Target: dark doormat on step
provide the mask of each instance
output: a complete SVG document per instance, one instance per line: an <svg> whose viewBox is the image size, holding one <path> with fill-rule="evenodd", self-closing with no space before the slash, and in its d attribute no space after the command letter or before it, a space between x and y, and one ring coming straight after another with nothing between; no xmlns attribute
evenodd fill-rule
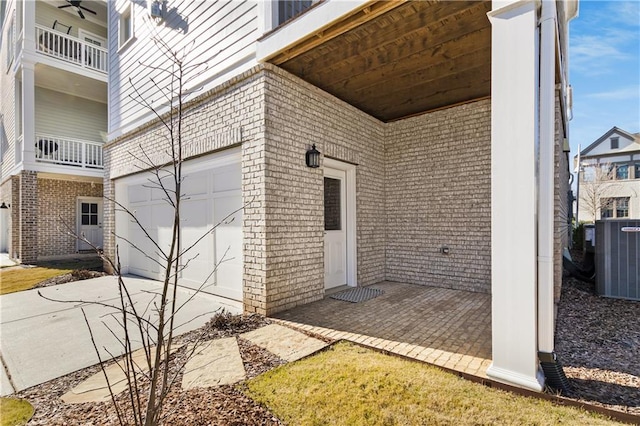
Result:
<svg viewBox="0 0 640 426"><path fill-rule="evenodd" d="M347 302L356 303L365 301L370 300L384 294L383 290L373 288L365 287L356 287L358 288L349 289L335 294L330 296L330 298Z"/></svg>

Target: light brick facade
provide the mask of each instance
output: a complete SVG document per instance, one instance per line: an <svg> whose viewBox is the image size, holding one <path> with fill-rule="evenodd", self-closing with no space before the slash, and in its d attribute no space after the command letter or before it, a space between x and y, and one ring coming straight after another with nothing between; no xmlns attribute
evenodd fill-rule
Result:
<svg viewBox="0 0 640 426"><path fill-rule="evenodd" d="M364 285L389 280L489 293L491 289L490 174L490 100L484 100L454 107L391 123L383 123L281 69L267 64L257 67L205 94L187 106L183 133L186 157L193 157L242 144L243 238L244 263L243 300L245 311L271 314L320 299L324 296L324 239L323 170L305 167L304 153L314 143L323 157L356 164L357 284ZM162 158L161 130L158 122L153 122L105 145L105 197L113 198L116 180L139 170L141 149L152 158ZM116 229L113 206L105 201L105 251L113 256ZM442 246L449 247L449 254L439 253Z"/></svg>
<svg viewBox="0 0 640 426"><path fill-rule="evenodd" d="M77 227L77 197L102 197L102 184L96 183L38 178L37 183L38 214L37 219L38 234L37 245L39 258L56 256L75 253L77 249L77 240L68 234L67 225L75 232Z"/></svg>
<svg viewBox="0 0 640 426"><path fill-rule="evenodd" d="M490 180L491 140L491 106L489 100L483 100L395 122L388 125L386 148L386 213L388 218L386 241L386 280L395 281L490 293L491 288L491 184ZM440 253L442 247L448 247L449 254Z"/></svg>

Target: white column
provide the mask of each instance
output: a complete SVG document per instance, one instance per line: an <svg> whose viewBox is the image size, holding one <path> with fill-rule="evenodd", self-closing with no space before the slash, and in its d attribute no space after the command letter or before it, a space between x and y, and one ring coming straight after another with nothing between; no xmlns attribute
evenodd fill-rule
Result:
<svg viewBox="0 0 640 426"><path fill-rule="evenodd" d="M36 11L36 1L23 1L23 46L25 51L30 52L35 52L35 33Z"/></svg>
<svg viewBox="0 0 640 426"><path fill-rule="evenodd" d="M489 17L492 25L492 154L491 165L492 187L492 363L487 372L489 377L502 382L538 391L542 390L544 378L539 368L537 353L537 178L536 161L538 146L538 56L537 3L533 1L494 1Z"/></svg>
<svg viewBox="0 0 640 426"><path fill-rule="evenodd" d="M25 169L30 169L29 166L35 164L35 76L34 65L27 62L22 62L22 99L23 151L23 164Z"/></svg>

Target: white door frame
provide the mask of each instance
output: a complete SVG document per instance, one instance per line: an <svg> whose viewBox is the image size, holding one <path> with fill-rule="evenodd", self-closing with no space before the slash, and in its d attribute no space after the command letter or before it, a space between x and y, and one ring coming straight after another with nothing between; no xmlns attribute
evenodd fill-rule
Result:
<svg viewBox="0 0 640 426"><path fill-rule="evenodd" d="M356 165L324 157L324 167L340 170L345 172L346 178L345 186L346 190L346 259L347 270L346 275L347 281L347 285L353 287L357 287L357 261L356 232L356 173Z"/></svg>
<svg viewBox="0 0 640 426"><path fill-rule="evenodd" d="M104 213L104 203L102 197L98 197L78 196L76 199L76 232L79 237L81 235L80 230L82 225L81 220L82 214L81 209L81 205L83 202L92 203L97 203L99 207L98 210L98 221L99 219L98 225L103 231L103 240L100 248L104 248L104 229L103 225ZM76 251L85 250L87 249L81 249L82 242L76 237Z"/></svg>

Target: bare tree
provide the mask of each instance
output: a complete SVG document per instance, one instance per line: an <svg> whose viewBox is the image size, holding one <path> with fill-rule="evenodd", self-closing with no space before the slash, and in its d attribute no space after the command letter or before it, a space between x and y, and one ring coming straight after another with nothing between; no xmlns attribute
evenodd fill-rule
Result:
<svg viewBox="0 0 640 426"><path fill-rule="evenodd" d="M613 208L613 196L620 187L619 183L615 181L616 175L616 169L613 164L607 163L601 163L599 164L589 164L582 166L581 173L579 191L579 197L580 209L586 212L593 222L598 218L598 214L606 210Z"/></svg>
<svg viewBox="0 0 640 426"><path fill-rule="evenodd" d="M166 147L160 156L139 145L136 152L129 152L139 169L149 174L145 187L161 192L173 215L170 241L168 247L160 244L132 210L114 198L104 198L139 229L153 248L151 253L138 242L112 232L113 239L124 243L158 266L163 273L161 288L152 300L143 306L136 304L124 281L118 243L113 258L103 252L83 235L77 235L73 226L66 226L68 233L93 247L117 278L119 301L115 304L80 301L66 301L98 304L113 309L119 330L105 325L122 346L123 357L118 364L127 379L128 391L123 399L114 394L97 341L84 311L85 321L106 380L119 423L149 426L158 424L161 419L163 404L183 367L196 350L196 344L172 368L175 331L180 324L176 324L176 315L202 288L218 268L215 264L207 278L185 302L177 303L178 280L181 274L198 255L195 251L196 245L223 223L229 223L240 209L233 211L194 241L185 244L181 232L181 204L185 197L183 190L184 177L183 173L184 151L183 129L186 112L184 106L187 98L198 91L187 90L207 69L206 63L188 64L186 60L193 45L180 50L173 50L158 37L155 41L165 58L162 65L139 64L149 75L155 94L161 97L168 109L160 112L154 105L154 101L135 87L133 99L153 112L160 126L158 136L166 140ZM141 366L133 356L135 344L139 340L145 355ZM166 159L158 162L158 157ZM227 260L223 257L218 263Z"/></svg>

